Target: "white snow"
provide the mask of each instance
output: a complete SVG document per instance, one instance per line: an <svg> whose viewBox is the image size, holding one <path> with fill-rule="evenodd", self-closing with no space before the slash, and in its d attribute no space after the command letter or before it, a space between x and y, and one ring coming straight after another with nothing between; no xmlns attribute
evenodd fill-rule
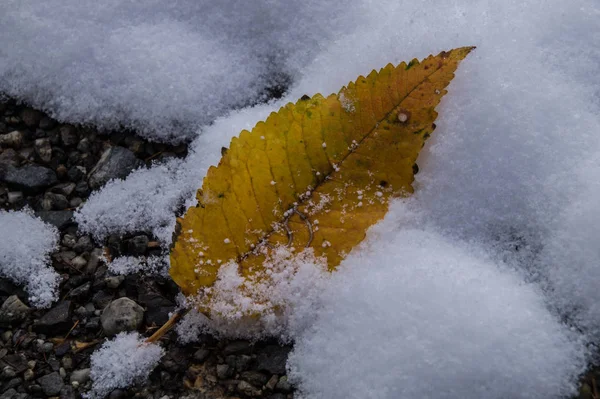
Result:
<svg viewBox="0 0 600 399"><path fill-rule="evenodd" d="M297 77L300 68L314 56L323 38L331 38L350 27L349 1L324 2L318 1L227 0L216 2L208 0L185 0L176 2L111 0L100 2L92 0L65 0L41 3L34 0L5 0L2 5L3 11L0 15L0 60L0 90L50 112L58 119L71 122L89 123L108 128L123 126L136 128L149 138L161 141L176 141L195 137L196 128L212 121L232 108L245 106L264 97L266 88L290 77Z"/></svg>
<svg viewBox="0 0 600 399"><path fill-rule="evenodd" d="M87 201L76 217L82 227L100 239L109 234L148 230L168 244L179 204L193 205L193 196L209 166L218 163L221 148L243 129L248 129L283 104L307 94L337 92L341 86L372 69L459 46L476 45L477 49L462 63L438 111L437 129L421 154L414 197L400 204L371 234L362 251L354 251L329 281L325 277L318 290L291 297L282 328L272 330L299 340L291 365L295 380L308 398L340 395L377 398L398 397L560 397L568 394L582 368L585 341L600 338L599 265L600 177L600 9L596 0L511 0L492 2L485 0L403 0L322 2L178 2L172 6L115 1L102 4L64 0L46 4L29 1L10 1L0 19L3 42L0 47L0 89L53 111L59 118L113 126L119 123L140 128L147 137L170 141L194 136L193 127L212 121L193 142L188 158L132 173L125 181L114 181ZM296 79L284 99L250 108L231 110L255 97L272 69L289 73ZM217 328L228 334L241 334L234 326L212 325L196 314L202 328ZM222 288L235 287L238 276L223 269ZM283 49L283 57L271 63L265 59ZM306 263L307 277L319 275ZM569 330L560 320L568 320L578 332ZM275 298L302 291L282 290Z"/></svg>
<svg viewBox="0 0 600 399"><path fill-rule="evenodd" d="M24 286L29 295L29 301L33 306L41 308L49 307L57 298L57 293L60 277L50 264L50 253L56 248L59 239L58 230L54 227L33 216L31 211L0 211L0 276L9 279L15 283Z"/></svg>
<svg viewBox="0 0 600 399"><path fill-rule="evenodd" d="M524 282L519 274L496 262L481 248L445 237L424 225L422 219L406 217L404 204L394 204L385 221L372 229L367 242L341 265L322 294L317 320L306 330L296 332L296 347L288 362L291 380L300 386L303 398L551 398L567 396L575 391L576 376L584 370L585 349L574 332L560 323L548 309L538 287Z"/></svg>
<svg viewBox="0 0 600 399"><path fill-rule="evenodd" d="M149 374L159 362L165 350L156 344L145 343L143 338L137 333L128 333L122 332L111 340L106 342L96 351L91 355L91 369L92 389L86 396L91 399L101 399L117 388L125 388L135 383L143 384L147 379Z"/></svg>

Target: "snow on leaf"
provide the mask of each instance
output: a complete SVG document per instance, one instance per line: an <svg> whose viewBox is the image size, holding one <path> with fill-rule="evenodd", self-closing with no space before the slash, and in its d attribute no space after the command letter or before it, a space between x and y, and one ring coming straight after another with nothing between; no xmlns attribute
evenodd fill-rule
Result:
<svg viewBox="0 0 600 399"><path fill-rule="evenodd" d="M463 47L429 57L420 62L416 60L396 66L389 64L378 72L374 71L342 88L338 94L305 96L294 104L288 104L249 131L243 130L238 138L233 138L217 167L210 168L197 195L198 204L178 220L178 234L171 252L171 276L186 295L196 295L200 289L208 289L215 284L221 265L236 261L241 276L255 284L268 276L265 259L273 260L273 248L288 247L292 252L310 248L316 258L325 258L329 270L333 270L352 249L364 239L368 228L384 217L391 197L406 195L413 192L414 165L420 150L435 128L436 108L459 63L474 48Z"/></svg>

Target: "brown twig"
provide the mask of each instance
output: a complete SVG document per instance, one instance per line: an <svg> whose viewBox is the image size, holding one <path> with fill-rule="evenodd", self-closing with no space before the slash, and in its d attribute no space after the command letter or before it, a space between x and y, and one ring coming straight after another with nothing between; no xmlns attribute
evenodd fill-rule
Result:
<svg viewBox="0 0 600 399"><path fill-rule="evenodd" d="M175 312L166 323L162 326L148 338L146 339L145 343L155 343L161 339L176 323L179 319L185 315L190 309L183 309Z"/></svg>

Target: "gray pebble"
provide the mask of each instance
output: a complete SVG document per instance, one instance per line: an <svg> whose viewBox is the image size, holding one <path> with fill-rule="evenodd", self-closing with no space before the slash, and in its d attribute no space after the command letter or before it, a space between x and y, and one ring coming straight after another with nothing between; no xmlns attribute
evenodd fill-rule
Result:
<svg viewBox="0 0 600 399"><path fill-rule="evenodd" d="M125 297L112 301L104 310L101 317L102 328L107 336L112 336L124 331L130 331L138 329L142 325L144 314L144 309L131 299Z"/></svg>
<svg viewBox="0 0 600 399"><path fill-rule="evenodd" d="M53 372L51 373L39 378L37 381L41 387L42 391L48 396L54 396L59 394L64 385L62 378L58 372Z"/></svg>
<svg viewBox="0 0 600 399"><path fill-rule="evenodd" d="M47 163L51 161L52 157L52 147L48 138L41 138L35 140L34 145L34 149L37 154L41 160L43 162Z"/></svg>
<svg viewBox="0 0 600 399"><path fill-rule="evenodd" d="M70 380L71 383L76 382L80 384L81 385L85 384L90 378L90 372L91 372L90 368L85 368L83 369L75 370L71 373Z"/></svg>
<svg viewBox="0 0 600 399"><path fill-rule="evenodd" d="M133 170L143 165L143 162L139 159L135 157L134 153L127 149L122 147L116 146L108 149L103 153L100 159L90 173L88 183L92 189L99 188L111 179L120 179L124 178Z"/></svg>

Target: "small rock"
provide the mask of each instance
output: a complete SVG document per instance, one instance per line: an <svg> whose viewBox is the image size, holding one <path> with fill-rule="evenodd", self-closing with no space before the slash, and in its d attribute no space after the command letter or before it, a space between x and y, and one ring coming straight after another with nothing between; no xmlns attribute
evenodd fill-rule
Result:
<svg viewBox="0 0 600 399"><path fill-rule="evenodd" d="M77 240L76 236L75 236L71 234L65 234L61 242L62 245L69 248L74 248L72 247L76 244Z"/></svg>
<svg viewBox="0 0 600 399"><path fill-rule="evenodd" d="M69 202L69 207L71 208L75 208L79 207L82 203L83 201L82 199L78 197L73 197Z"/></svg>
<svg viewBox="0 0 600 399"><path fill-rule="evenodd" d="M42 391L48 396L54 396L59 394L64 385L64 383L58 372L53 372L37 379L37 381L41 387Z"/></svg>
<svg viewBox="0 0 600 399"><path fill-rule="evenodd" d="M9 133L0 135L0 146L16 148L20 148L22 144L24 137L23 132L19 131L14 131Z"/></svg>
<svg viewBox="0 0 600 399"><path fill-rule="evenodd" d="M123 147L115 146L117 147L111 147L104 152L98 162L90 173L88 183L92 189L98 188L110 180L116 178L124 178L133 170L143 165L142 161L135 157L134 153Z"/></svg>
<svg viewBox="0 0 600 399"><path fill-rule="evenodd" d="M142 325L144 314L144 309L131 299L124 297L111 302L104 310L101 317L101 321L104 332L108 336L112 336L124 331L130 331L138 329Z"/></svg>
<svg viewBox="0 0 600 399"><path fill-rule="evenodd" d="M245 371L241 373L241 378L246 381L255 386L260 387L261 387L266 384L269 380L269 376L262 373L258 371Z"/></svg>
<svg viewBox="0 0 600 399"><path fill-rule="evenodd" d="M248 396L253 397L257 397L262 395L262 391L258 389L249 383L245 381L240 381L237 386L237 390L241 393Z"/></svg>
<svg viewBox="0 0 600 399"><path fill-rule="evenodd" d="M286 347L274 345L269 345L261 350L257 357L257 369L261 370L265 370L273 374L277 374L281 375L286 373L286 364L289 353L291 351L291 347Z"/></svg>
<svg viewBox="0 0 600 399"><path fill-rule="evenodd" d="M21 160L20 155L13 149L4 149L0 154L0 164L8 165L13 166L15 167L19 165Z"/></svg>
<svg viewBox="0 0 600 399"><path fill-rule="evenodd" d="M226 359L227 364L238 372L244 371L248 369L252 361L252 357L248 355L228 355Z"/></svg>
<svg viewBox="0 0 600 399"><path fill-rule="evenodd" d="M35 140L34 147L36 153L43 162L47 163L51 161L52 157L52 149L49 138L41 138Z"/></svg>
<svg viewBox="0 0 600 399"><path fill-rule="evenodd" d="M15 377L17 373L15 371L11 366L8 366L4 367L1 374L0 373L0 378L7 380Z"/></svg>
<svg viewBox="0 0 600 399"><path fill-rule="evenodd" d="M220 379L225 379L229 378L232 374L232 370L231 370L229 365L225 364L220 364L216 366L216 370L217 376Z"/></svg>
<svg viewBox="0 0 600 399"><path fill-rule="evenodd" d="M20 191L13 191L8 193L7 198L8 196L8 202L13 205L17 205L22 203L24 198L22 192Z"/></svg>
<svg viewBox="0 0 600 399"><path fill-rule="evenodd" d="M117 276L112 276L106 277L104 281L105 281L107 287L111 289L115 289L119 287L125 279L125 276L119 275Z"/></svg>
<svg viewBox="0 0 600 399"><path fill-rule="evenodd" d="M76 195L80 196L81 197L85 197L90 193L90 189L86 181L81 181L77 183L75 190Z"/></svg>
<svg viewBox="0 0 600 399"><path fill-rule="evenodd" d="M291 392L293 389L291 385L288 381L287 376L281 376L275 388L276 390L284 392Z"/></svg>
<svg viewBox="0 0 600 399"><path fill-rule="evenodd" d="M32 164L28 164L18 168L8 165L0 165L0 181L3 181L12 186L15 186L25 191L34 192L39 191L56 183L57 181L57 177L55 172L48 168Z"/></svg>
<svg viewBox="0 0 600 399"><path fill-rule="evenodd" d="M96 308L100 309L104 309L106 307L110 304L114 297L114 295L105 291L106 290L100 290L95 293L92 298L92 301Z"/></svg>
<svg viewBox="0 0 600 399"><path fill-rule="evenodd" d="M32 380L35 376L35 374L33 370L29 369L28 369L24 372L23 377L23 378L25 381L29 381Z"/></svg>
<svg viewBox="0 0 600 399"><path fill-rule="evenodd" d="M266 388L270 390L274 390L279 379L279 377L275 374L271 376L271 377L265 385Z"/></svg>
<svg viewBox="0 0 600 399"><path fill-rule="evenodd" d="M39 128L45 130L50 130L54 128L57 124L58 123L54 120L46 116L43 116L40 121L39 124Z"/></svg>
<svg viewBox="0 0 600 399"><path fill-rule="evenodd" d="M78 239L78 240L76 244L73 248L77 253L90 252L94 249L94 246L92 240L89 236L83 236Z"/></svg>
<svg viewBox="0 0 600 399"><path fill-rule="evenodd" d="M54 349L54 345L50 342L45 342L47 343L43 343L41 347L41 352L44 353L49 353L53 351Z"/></svg>
<svg viewBox="0 0 600 399"><path fill-rule="evenodd" d="M63 301L46 313L39 319L34 322L33 327L34 331L42 333L56 335L69 330L72 326L71 318L72 310L72 302L67 300L68 301Z"/></svg>
<svg viewBox="0 0 600 399"><path fill-rule="evenodd" d="M43 209L47 211L52 210L57 210L59 211L68 208L69 202L65 196L61 194L57 194L52 192L47 192L44 196L44 202L48 202L49 209Z"/></svg>
<svg viewBox="0 0 600 399"><path fill-rule="evenodd" d="M7 390L0 395L0 399L14 399L17 395L17 391L13 388Z"/></svg>
<svg viewBox="0 0 600 399"><path fill-rule="evenodd" d="M139 235L130 239L127 243L128 251L131 255L136 256L140 256L145 254L148 244L149 240L146 235Z"/></svg>
<svg viewBox="0 0 600 399"><path fill-rule="evenodd" d="M84 257L80 256L77 256L71 260L71 265L78 270L80 270L86 266L88 262Z"/></svg>
<svg viewBox="0 0 600 399"><path fill-rule="evenodd" d="M67 173L68 173L66 166L62 164L59 164L56 168L56 173L58 177L58 178L63 179L67 177Z"/></svg>
<svg viewBox="0 0 600 399"><path fill-rule="evenodd" d="M41 219L45 222L53 225L61 230L65 227L72 222L73 215L73 211L65 210L60 211L41 211L35 212L35 215Z"/></svg>
<svg viewBox="0 0 600 399"><path fill-rule="evenodd" d="M193 359L198 362L202 362L207 359L210 354L210 351L206 349L200 349L196 351L193 356Z"/></svg>
<svg viewBox="0 0 600 399"><path fill-rule="evenodd" d="M76 382L80 384L81 385L86 383L90 378L90 372L91 372L90 368L83 368L85 369L75 370L71 373L70 380L71 383Z"/></svg>
<svg viewBox="0 0 600 399"><path fill-rule="evenodd" d="M250 341L241 340L237 340L231 342L227 344L223 350L223 354L227 356L227 355L240 354L247 354L251 352L252 348Z"/></svg>
<svg viewBox="0 0 600 399"><path fill-rule="evenodd" d="M5 300L0 308L0 324L10 324L25 319L31 310L28 306L23 303L16 295L12 295Z"/></svg>
<svg viewBox="0 0 600 399"><path fill-rule="evenodd" d="M62 143L66 146L71 146L77 144L78 140L79 140L77 132L74 126L69 125L65 125L60 128L60 134Z"/></svg>
<svg viewBox="0 0 600 399"><path fill-rule="evenodd" d="M67 174L68 176L71 181L78 182L84 178L87 172L86 168L82 166L73 166L68 170Z"/></svg>
<svg viewBox="0 0 600 399"><path fill-rule="evenodd" d="M84 284L79 286L71 291L68 295L69 298L73 298L74 299L86 296L90 292L91 286L91 281L90 283L89 281ZM74 267L79 268L74 263ZM83 265L85 265L87 262L84 261Z"/></svg>
<svg viewBox="0 0 600 399"><path fill-rule="evenodd" d="M20 116L25 125L30 128L37 128L43 116L43 114L39 111L33 109L27 108L26 108L21 112Z"/></svg>
<svg viewBox="0 0 600 399"><path fill-rule="evenodd" d="M88 138L84 138L78 143L77 148L77 150L83 153L87 153L90 152L91 146L91 144Z"/></svg>
<svg viewBox="0 0 600 399"><path fill-rule="evenodd" d="M68 197L72 194L75 189L76 185L77 184L73 183L67 182L69 183L61 183L56 185L52 187L50 191L54 193L61 194Z"/></svg>
<svg viewBox="0 0 600 399"><path fill-rule="evenodd" d="M96 248L91 251L85 271L88 274L94 274L96 271L100 262L100 258L102 257L103 253L102 249L98 248Z"/></svg>

